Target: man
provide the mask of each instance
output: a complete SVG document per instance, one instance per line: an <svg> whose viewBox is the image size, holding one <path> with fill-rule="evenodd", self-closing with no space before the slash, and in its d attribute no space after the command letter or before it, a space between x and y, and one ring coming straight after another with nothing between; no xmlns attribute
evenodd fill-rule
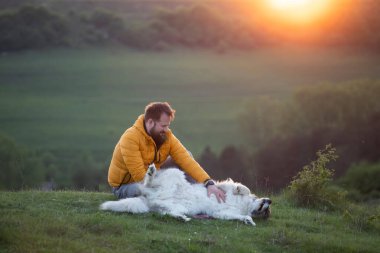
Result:
<svg viewBox="0 0 380 253"><path fill-rule="evenodd" d="M225 201L225 193L220 189L216 187L214 182L169 129L170 123L174 120L175 112L167 102L155 102L147 105L144 114L139 116L134 125L125 131L116 145L110 165L108 173L108 182L113 188L113 192L119 199L138 196L140 193L137 183L143 180L149 165L154 163L158 170L166 160L170 156L178 166L197 182L204 183L207 188L208 196L214 194L219 202Z"/></svg>

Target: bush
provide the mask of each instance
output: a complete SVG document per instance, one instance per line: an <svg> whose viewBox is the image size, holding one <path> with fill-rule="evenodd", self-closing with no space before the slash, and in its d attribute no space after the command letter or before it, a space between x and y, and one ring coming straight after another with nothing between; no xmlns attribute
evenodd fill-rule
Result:
<svg viewBox="0 0 380 253"><path fill-rule="evenodd" d="M251 188L255 185L253 180L254 178L254 172L251 168L251 161L248 153L245 152L244 149L238 148L234 146L230 145L224 148L221 152L219 156L213 153L209 147L206 147L199 159L199 163L204 167L212 178L218 180L224 180L228 178L232 178L233 180L238 181L246 185Z"/></svg>
<svg viewBox="0 0 380 253"><path fill-rule="evenodd" d="M15 11L4 12L0 14L0 32L2 35L0 38L0 50L19 50L33 48L41 48L66 45L66 36L68 33L67 23L58 15L43 7L24 6Z"/></svg>
<svg viewBox="0 0 380 253"><path fill-rule="evenodd" d="M94 190L99 191L101 183L104 183L107 177L107 174L104 174L105 171L101 169L101 167L94 159L91 153L86 152L82 152L77 155L73 160L69 167L69 171L71 171L71 186L75 189L79 189Z"/></svg>
<svg viewBox="0 0 380 253"><path fill-rule="evenodd" d="M378 230L380 229L380 208L378 204L362 206L353 204L350 204L344 211L342 215L343 220L345 221L348 226L348 228L356 230L359 232L365 231Z"/></svg>
<svg viewBox="0 0 380 253"><path fill-rule="evenodd" d="M228 25L222 16L212 8L200 5L197 5L190 8L182 8L172 11L166 11L162 10L157 15L156 21L152 23L152 29L156 30L159 38L157 39L173 44L177 44L189 47L212 47L220 41L225 35L224 31L227 29ZM228 35L229 31L226 32Z"/></svg>
<svg viewBox="0 0 380 253"><path fill-rule="evenodd" d="M353 198L356 200L367 200L370 198L375 198L380 196L380 163L374 164L363 163L351 166L343 177L338 181L342 186L348 189L353 193L356 193Z"/></svg>
<svg viewBox="0 0 380 253"><path fill-rule="evenodd" d="M44 181L45 177L46 169L41 162L40 156L34 152L16 144L13 140L6 136L0 134L0 190L17 190L32 187L37 187Z"/></svg>
<svg viewBox="0 0 380 253"><path fill-rule="evenodd" d="M303 87L287 99L277 101L275 98L266 98L256 99L248 106L246 112L240 116L240 122L247 139L255 149L254 160L254 167L257 172L257 178L260 183L269 178L269 186L277 190L284 188L303 165L307 164L314 159L315 151L324 147L326 143L332 143L339 151L340 160L334 163L335 177L342 177L351 164L365 160L373 163L380 160L380 104L380 80L358 80L356 81L324 85L314 85L310 87Z"/></svg>
<svg viewBox="0 0 380 253"><path fill-rule="evenodd" d="M110 12L104 10L98 9L93 12L90 16L84 19L85 24L90 25L90 28L87 29L85 39L87 43L94 44L109 41L118 41L122 39L124 35L125 31L124 23L122 19L118 16Z"/></svg>
<svg viewBox="0 0 380 253"><path fill-rule="evenodd" d="M334 161L339 157L335 153L337 150L330 145L327 145L324 149L317 152L317 160L313 161L308 165L304 166L302 170L294 177L290 184L288 196L298 205L300 206L325 210L332 210L342 206L345 198L345 193L339 189L330 185L334 172L333 170L326 167L329 162Z"/></svg>

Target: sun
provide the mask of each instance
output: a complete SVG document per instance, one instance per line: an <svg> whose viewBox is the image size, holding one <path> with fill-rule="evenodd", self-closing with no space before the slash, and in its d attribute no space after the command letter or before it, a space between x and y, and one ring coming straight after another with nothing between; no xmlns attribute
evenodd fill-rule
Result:
<svg viewBox="0 0 380 253"><path fill-rule="evenodd" d="M265 12L271 17L281 22L301 25L310 23L315 21L324 15L328 9L332 1L333 0L263 0Z"/></svg>
<svg viewBox="0 0 380 253"><path fill-rule="evenodd" d="M270 4L275 8L282 10L290 9L295 8L301 8L310 3L311 2L313 2L310 0L270 0Z"/></svg>

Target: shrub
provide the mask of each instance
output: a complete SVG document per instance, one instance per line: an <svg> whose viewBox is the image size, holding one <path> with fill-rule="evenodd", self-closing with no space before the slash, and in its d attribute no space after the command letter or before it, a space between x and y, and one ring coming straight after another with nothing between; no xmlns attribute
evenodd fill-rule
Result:
<svg viewBox="0 0 380 253"><path fill-rule="evenodd" d="M95 161L92 154L87 152L82 152L77 155L73 160L68 169L71 171L71 186L75 189L100 190L100 185L104 182L107 177L107 175L103 173L104 171L100 166L100 164Z"/></svg>
<svg viewBox="0 0 380 253"><path fill-rule="evenodd" d="M40 185L44 180L46 169L41 162L40 156L33 151L19 145L10 138L4 135L0 134L0 190L18 190L24 188L35 187Z"/></svg>
<svg viewBox="0 0 380 253"><path fill-rule="evenodd" d="M219 180L223 180L229 177L246 185L249 187L253 187L255 182L253 181L254 173L250 166L251 162L250 159L249 154L242 149L231 145L224 147L219 156L214 154L209 147L204 150L199 159L199 163L204 167L213 178Z"/></svg>
<svg viewBox="0 0 380 253"><path fill-rule="evenodd" d="M231 31L226 31L229 27L225 19L216 11L212 8L201 5L196 5L189 8L182 8L172 11L167 11L161 10L157 15L156 21L152 23L152 29L156 30L159 38L157 39L170 43L190 47L212 47Z"/></svg>
<svg viewBox="0 0 380 253"><path fill-rule="evenodd" d="M42 48L56 46L61 46L66 44L66 36L68 33L67 23L59 15L52 12L44 7L24 6L17 10L0 13L0 32L2 35L0 38L0 50L19 50L31 48Z"/></svg>
<svg viewBox="0 0 380 253"><path fill-rule="evenodd" d="M288 195L290 199L300 206L325 210L331 210L336 209L344 204L345 197L345 193L338 188L331 185L332 178L334 173L332 169L327 168L328 163L335 160L339 157L335 154L336 150L331 145L327 145L324 150L319 150L316 154L318 158L310 163L309 165L304 166L302 170L294 177L290 184Z"/></svg>
<svg viewBox="0 0 380 253"><path fill-rule="evenodd" d="M348 228L356 230L359 232L365 231L376 230L380 230L380 209L377 204L371 205L362 206L354 204L350 204L344 211L342 215L343 220L347 223Z"/></svg>
<svg viewBox="0 0 380 253"><path fill-rule="evenodd" d="M380 160L380 99L380 80L358 80L356 81L322 85L312 85L312 87L304 87L287 99L278 101L273 97L269 98L255 99L240 118L241 125L247 140L255 148L254 163L258 181L263 182L268 177L270 186L277 190L284 188L303 165L307 164L314 159L315 151L321 149L327 143L332 143L339 151L340 158L338 162L334 164L334 173L336 177L343 176L350 165L364 160L374 163Z"/></svg>
<svg viewBox="0 0 380 253"><path fill-rule="evenodd" d="M121 39L125 33L125 29L123 20L118 16L110 12L100 9L93 12L88 18L84 18L85 24L91 25L87 31L86 38L87 43L96 43L108 41L112 40L117 41Z"/></svg>
<svg viewBox="0 0 380 253"><path fill-rule="evenodd" d="M344 176L339 181L342 186L350 190L351 194L355 200L367 200L370 198L375 198L380 196L380 163L375 164L361 163L362 164L357 164L350 167Z"/></svg>

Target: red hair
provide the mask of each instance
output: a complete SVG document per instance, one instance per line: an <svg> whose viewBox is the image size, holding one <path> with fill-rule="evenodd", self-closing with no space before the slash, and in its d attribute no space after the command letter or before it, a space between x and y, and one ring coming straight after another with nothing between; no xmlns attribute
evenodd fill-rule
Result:
<svg viewBox="0 0 380 253"><path fill-rule="evenodd" d="M171 107L168 102L151 102L145 107L145 111L144 118L146 122L148 119L152 119L155 121L159 121L162 114L163 113L167 114L171 119L172 120L174 119L175 115L175 110L171 108Z"/></svg>

